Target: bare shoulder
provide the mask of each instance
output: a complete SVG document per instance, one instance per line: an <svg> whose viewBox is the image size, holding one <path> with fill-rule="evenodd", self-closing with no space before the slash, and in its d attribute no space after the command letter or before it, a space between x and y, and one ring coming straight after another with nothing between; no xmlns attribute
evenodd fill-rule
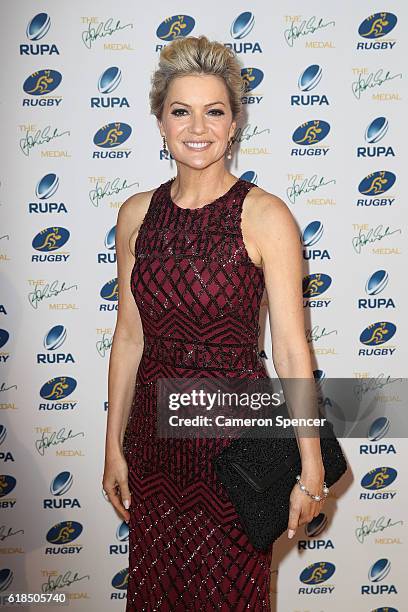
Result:
<svg viewBox="0 0 408 612"><path fill-rule="evenodd" d="M154 188L147 191L141 191L134 194L127 198L122 204L119 210L118 219L128 222L133 220L137 222L138 218L143 217L147 211L151 198L156 189Z"/></svg>
<svg viewBox="0 0 408 612"><path fill-rule="evenodd" d="M247 222L258 236L266 235L268 236L281 234L286 229L290 232L296 230L297 227L295 219L288 205L278 196L269 192L258 186L254 186L250 190L247 196L246 211Z"/></svg>
<svg viewBox="0 0 408 612"><path fill-rule="evenodd" d="M126 199L122 204L119 210L117 218L117 237L126 243L132 255L134 255L134 244L140 227L147 211L153 195L157 187L150 190L137 192Z"/></svg>
<svg viewBox="0 0 408 612"><path fill-rule="evenodd" d="M262 188L255 185L249 192L247 197L248 203L248 212L251 214L251 218L260 222L274 218L278 218L282 220L286 217L294 218L287 204L278 196L269 192Z"/></svg>

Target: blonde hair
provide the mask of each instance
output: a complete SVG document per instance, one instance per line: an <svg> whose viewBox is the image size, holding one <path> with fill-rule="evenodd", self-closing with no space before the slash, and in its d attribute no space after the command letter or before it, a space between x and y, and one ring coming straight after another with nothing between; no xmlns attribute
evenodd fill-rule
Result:
<svg viewBox="0 0 408 612"><path fill-rule="evenodd" d="M227 88L233 119L239 116L242 109L241 99L245 92L245 83L241 76L241 67L237 57L231 49L216 41L210 41L204 34L197 37L191 36L176 38L168 44L161 50L158 67L154 72L151 79L152 87L149 95L151 112L156 118L161 119L165 100L170 82L176 77L197 74L208 74L221 77L224 81Z"/></svg>

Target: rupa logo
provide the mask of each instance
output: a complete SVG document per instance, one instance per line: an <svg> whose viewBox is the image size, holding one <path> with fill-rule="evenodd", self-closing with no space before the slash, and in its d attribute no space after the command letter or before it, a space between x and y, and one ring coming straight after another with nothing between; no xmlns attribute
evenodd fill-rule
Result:
<svg viewBox="0 0 408 612"><path fill-rule="evenodd" d="M370 427L368 431L367 436L371 441L377 441L381 439L388 433L390 425L390 420L386 417L379 417L374 420Z"/></svg>
<svg viewBox="0 0 408 612"><path fill-rule="evenodd" d="M119 525L116 531L116 539L117 543L109 545L109 554L111 555L128 554L129 528L128 524L123 520Z"/></svg>
<svg viewBox="0 0 408 612"><path fill-rule="evenodd" d="M37 364L58 364L75 363L75 360L71 352L58 351L65 342L67 337L67 328L63 325L58 324L49 329L49 330L45 335L43 341L43 345L46 352L42 353L37 353Z"/></svg>
<svg viewBox="0 0 408 612"><path fill-rule="evenodd" d="M357 157L371 158L388 157L395 157L395 152L391 146L377 146L377 143L382 140L388 131L389 123L386 117L380 116L371 121L371 122L367 127L365 131L364 138L367 146L362 146L357 148Z"/></svg>
<svg viewBox="0 0 408 612"><path fill-rule="evenodd" d="M26 36L30 43L20 44L20 55L59 55L59 51L57 45L54 43L36 43L46 36L51 26L51 19L47 13L39 13L34 16L28 24L26 30Z"/></svg>
<svg viewBox="0 0 408 612"><path fill-rule="evenodd" d="M12 570L8 568L2 568L0 571L0 592L6 592L10 589L14 579L14 574ZM4 596L1 596L2 600L2 605L6 606L8 602L7 603L6 597L8 598L8 594Z"/></svg>
<svg viewBox="0 0 408 612"><path fill-rule="evenodd" d="M299 539L297 543L298 550L319 550L335 549L332 539L324 539L317 537L327 528L328 520L326 513L321 512L308 523L305 526L305 534L308 539Z"/></svg>
<svg viewBox="0 0 408 612"><path fill-rule="evenodd" d="M230 43L224 43L226 47L231 48L236 54L257 53L262 53L262 49L259 41L251 42L247 40L243 41L252 31L255 23L255 18L253 12L245 11L237 16L232 23L230 29L230 35L234 42Z"/></svg>
<svg viewBox="0 0 408 612"><path fill-rule="evenodd" d="M329 251L325 249L312 248L315 244L319 242L323 233L323 223L317 220L309 223L303 230L301 235L301 239L304 247L303 252L303 256L305 260L322 260L326 259L330 261L331 257Z"/></svg>
<svg viewBox="0 0 408 612"><path fill-rule="evenodd" d="M326 379L326 375L325 371L318 369L317 369L313 371L313 375L317 388L322 388L323 384L324 384Z"/></svg>
<svg viewBox="0 0 408 612"><path fill-rule="evenodd" d="M389 275L385 270L379 269L372 273L368 279L365 286L365 292L368 297L358 299L358 309L376 309L383 308L387 309L390 308L395 309L395 304L393 299L389 297L377 297L377 295L383 292L387 285L389 280Z"/></svg>
<svg viewBox="0 0 408 612"><path fill-rule="evenodd" d="M364 19L359 26L358 31L359 36L366 40L357 43L357 50L379 50L391 49L396 45L396 40L379 40L388 35L395 27L398 21L395 14L383 11L373 14Z"/></svg>
<svg viewBox="0 0 408 612"><path fill-rule="evenodd" d="M73 476L71 472L67 471L63 471L56 475L51 482L50 487L51 498L43 498L43 509L53 509L80 508L81 506L78 499L76 498L65 497L66 493L71 489L73 482Z"/></svg>
<svg viewBox="0 0 408 612"><path fill-rule="evenodd" d="M7 427L2 424L0 424L0 461L4 463L11 462L13 463L15 460L13 454L9 451L5 449L4 444L7 438Z"/></svg>
<svg viewBox="0 0 408 612"><path fill-rule="evenodd" d="M110 597L112 601L113 600L126 599L126 592L128 588L129 572L128 568L124 568L118 572L114 575L111 581L111 586L118 591L122 591L122 593L113 592Z"/></svg>
<svg viewBox="0 0 408 612"><path fill-rule="evenodd" d="M90 108L121 108L125 107L130 108L130 105L126 97L113 96L111 95L119 86L122 80L122 72L120 68L116 66L111 66L104 71L99 77L97 86L101 96L97 97L92 97L90 101Z"/></svg>
<svg viewBox="0 0 408 612"><path fill-rule="evenodd" d="M308 93L315 89L320 82L322 75L322 68L317 64L311 64L300 75L298 81L298 90L302 93L298 94L292 95L290 101L291 106L329 106L329 101L326 95L322 95L315 93Z"/></svg>
<svg viewBox="0 0 408 612"><path fill-rule="evenodd" d="M102 252L97 254L97 263L116 263L116 247L115 242L116 224L108 231L105 237L104 244L106 252Z"/></svg>
<svg viewBox="0 0 408 612"><path fill-rule="evenodd" d="M396 454L396 450L394 444L378 443L376 442L382 439L388 431L391 423L387 417L383 416L384 417L379 417L372 422L367 433L367 438L373 443L367 444L360 444L360 454L371 455Z"/></svg>
<svg viewBox="0 0 408 612"><path fill-rule="evenodd" d="M391 569L391 562L386 558L380 558L369 568L368 575L370 583L361 585L361 595L379 595L398 594L397 587L393 584L384 584L383 581L388 575Z"/></svg>
<svg viewBox="0 0 408 612"><path fill-rule="evenodd" d="M30 214L35 213L39 213L43 214L48 213L59 214L62 212L67 213L68 211L64 202L51 200L59 187L59 177L54 173L48 173L41 178L37 184L35 190L36 201L28 203L28 210Z"/></svg>
<svg viewBox="0 0 408 612"><path fill-rule="evenodd" d="M258 176L256 172L251 170L248 170L242 174L240 178L241 178L256 185L258 184Z"/></svg>
<svg viewBox="0 0 408 612"><path fill-rule="evenodd" d="M358 191L365 197L357 199L357 206L362 207L369 207L373 206L378 207L390 206L395 202L395 198L391 197L380 197L390 190L394 185L396 180L396 176L393 172L385 170L379 170L369 174L362 179L358 187Z"/></svg>

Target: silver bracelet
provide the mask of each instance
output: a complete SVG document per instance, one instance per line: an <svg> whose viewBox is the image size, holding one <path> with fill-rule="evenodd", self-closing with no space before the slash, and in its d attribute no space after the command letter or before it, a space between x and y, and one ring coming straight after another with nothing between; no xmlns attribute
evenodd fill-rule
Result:
<svg viewBox="0 0 408 612"><path fill-rule="evenodd" d="M300 475L296 475L296 480L297 480L301 490L308 495L313 499L316 501L321 501L322 499L327 497L329 492L329 488L327 486L325 481L323 484L323 496L318 495L314 495L309 492L305 486L301 483L300 479Z"/></svg>

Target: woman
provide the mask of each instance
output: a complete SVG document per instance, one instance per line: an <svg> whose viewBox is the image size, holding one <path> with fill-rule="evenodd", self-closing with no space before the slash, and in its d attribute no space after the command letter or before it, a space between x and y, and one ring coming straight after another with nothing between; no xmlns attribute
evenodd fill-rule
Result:
<svg viewBox="0 0 408 612"><path fill-rule="evenodd" d="M212 457L221 450L224 440L168 440L155 438L156 382L158 378L219 377L259 379L267 376L257 348L259 307L265 286L268 296L274 363L278 377L312 378L312 366L304 329L302 294L302 264L297 226L286 204L279 198L227 171L225 157L231 158L231 149L245 89L236 55L225 46L201 36L175 39L162 50L158 69L153 76L150 97L152 113L156 116L165 149L169 149L177 165L177 176L152 190L133 195L120 207L116 232L119 296L119 307L109 366L109 406L103 486L112 504L129 524L129 575L126 610L270 610L269 593L271 550L261 553L253 548L242 529L234 509L212 469ZM303 439L299 444L302 460L301 481L316 495L322 489L324 473L318 438ZM293 485L288 536L319 513L321 505Z"/></svg>

